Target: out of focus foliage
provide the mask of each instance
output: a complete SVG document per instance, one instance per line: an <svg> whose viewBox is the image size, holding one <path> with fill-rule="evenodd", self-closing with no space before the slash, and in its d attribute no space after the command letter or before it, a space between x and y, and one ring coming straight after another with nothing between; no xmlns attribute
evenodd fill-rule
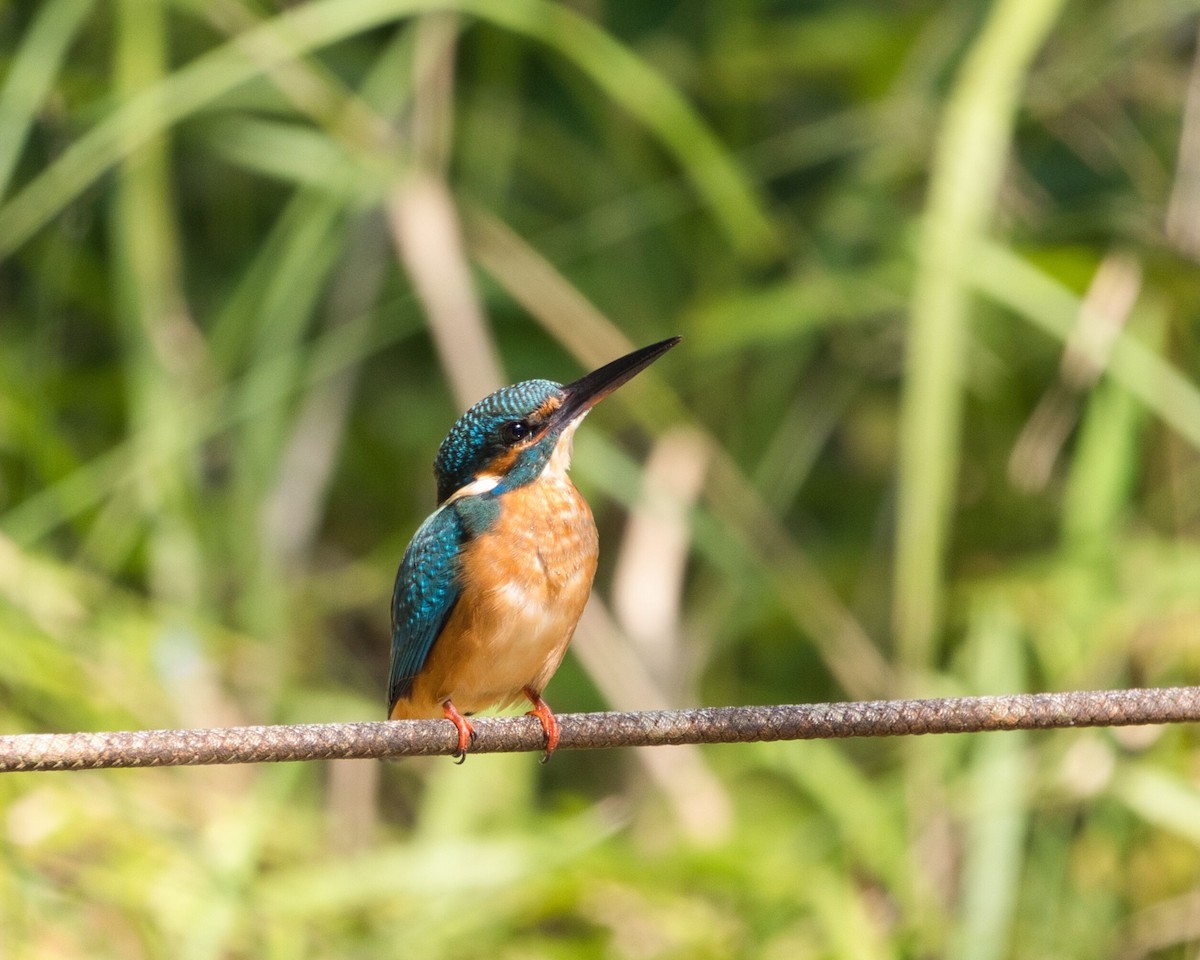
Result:
<svg viewBox="0 0 1200 960"><path fill-rule="evenodd" d="M10 0L0 9L0 725L7 732L381 718L390 580L407 539L434 502L429 462L458 408L504 380L571 377L636 345L679 332L685 343L592 416L578 437L575 476L597 513L604 553L593 607L548 699L560 710L1195 683L1200 672L1200 91L1195 0L826 3L485 0L176 0ZM1194 731L1177 728L559 756L545 769L528 756L433 762L6 776L0 779L0 958L655 957L1187 957L1200 942L1200 763Z"/></svg>

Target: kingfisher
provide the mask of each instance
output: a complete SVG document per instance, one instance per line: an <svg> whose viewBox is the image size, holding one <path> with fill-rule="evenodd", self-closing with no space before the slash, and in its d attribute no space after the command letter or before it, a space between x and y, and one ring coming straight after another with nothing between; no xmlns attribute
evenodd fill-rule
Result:
<svg viewBox="0 0 1200 960"><path fill-rule="evenodd" d="M457 759L462 762L475 735L469 715L494 706L503 708L527 697L545 733L545 760L559 744L559 723L541 694L562 660L590 593L598 558L598 534L589 506L568 478L574 432L592 407L679 343L674 336L621 357L567 385L537 378L503 388L478 401L456 422L440 446L434 464L439 506L416 531L399 564L392 600L392 632L388 715L390 719L446 718L457 728Z"/></svg>

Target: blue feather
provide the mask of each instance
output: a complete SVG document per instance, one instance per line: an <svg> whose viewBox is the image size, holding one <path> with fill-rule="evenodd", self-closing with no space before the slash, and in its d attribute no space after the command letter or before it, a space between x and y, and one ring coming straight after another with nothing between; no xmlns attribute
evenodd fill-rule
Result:
<svg viewBox="0 0 1200 960"><path fill-rule="evenodd" d="M392 601L392 639L389 684L389 715L397 701L409 695L416 677L424 666L436 640L444 628L461 594L458 563L463 545L489 529L499 515L499 502L494 496L484 495L461 499L438 509L418 529L404 555L397 572Z"/></svg>
<svg viewBox="0 0 1200 960"><path fill-rule="evenodd" d="M443 629L460 595L458 576L458 559L462 545L468 536L458 511L453 503L434 512L420 527L406 550L397 573L392 602L392 637L389 685L389 715L397 701L409 695L415 678L424 665L436 639Z"/></svg>

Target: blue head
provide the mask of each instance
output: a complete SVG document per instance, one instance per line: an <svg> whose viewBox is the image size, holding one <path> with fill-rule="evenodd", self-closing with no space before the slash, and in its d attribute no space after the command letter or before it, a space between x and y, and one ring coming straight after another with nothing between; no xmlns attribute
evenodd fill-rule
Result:
<svg viewBox="0 0 1200 960"><path fill-rule="evenodd" d="M637 350L565 386L548 380L530 380L503 388L478 401L457 421L440 447L434 465L440 504L457 493L499 493L538 479L561 440L569 436L591 407L679 342L677 337Z"/></svg>
<svg viewBox="0 0 1200 960"><path fill-rule="evenodd" d="M482 477L501 477L507 489L535 479L547 463L565 424L556 427L549 423L552 414L561 407L565 397L562 385L546 380L530 380L500 389L474 404L455 424L439 448L434 467L438 488L438 501L443 502L457 491L466 489Z"/></svg>

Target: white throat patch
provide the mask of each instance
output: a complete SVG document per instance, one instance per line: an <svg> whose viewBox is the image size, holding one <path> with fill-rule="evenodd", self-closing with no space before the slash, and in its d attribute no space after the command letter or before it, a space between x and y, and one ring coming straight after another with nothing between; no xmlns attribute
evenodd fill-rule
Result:
<svg viewBox="0 0 1200 960"><path fill-rule="evenodd" d="M481 474L469 483L458 489L446 499L446 503L450 503L459 499L486 493L494 489L499 484L501 477L490 474Z"/></svg>
<svg viewBox="0 0 1200 960"><path fill-rule="evenodd" d="M558 439L547 466L545 470L553 475L565 475L569 469L571 461L574 433L588 412L587 410L567 425Z"/></svg>

